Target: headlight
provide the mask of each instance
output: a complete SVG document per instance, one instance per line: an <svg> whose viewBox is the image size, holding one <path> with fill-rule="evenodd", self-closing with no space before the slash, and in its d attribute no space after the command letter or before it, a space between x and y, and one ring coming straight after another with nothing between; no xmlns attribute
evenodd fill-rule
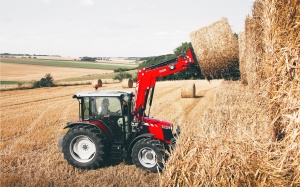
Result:
<svg viewBox="0 0 300 187"><path fill-rule="evenodd" d="M174 70L175 69L175 65L170 65L169 68L170 70Z"/></svg>

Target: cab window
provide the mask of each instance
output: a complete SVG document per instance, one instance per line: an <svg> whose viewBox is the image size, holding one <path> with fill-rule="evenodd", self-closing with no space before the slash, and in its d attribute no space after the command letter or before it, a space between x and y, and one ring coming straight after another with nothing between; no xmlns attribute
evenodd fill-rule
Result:
<svg viewBox="0 0 300 187"><path fill-rule="evenodd" d="M96 99L96 103L98 110L98 112L100 112L99 110L101 110L101 106L104 106L107 102L108 100L108 112L111 114L109 115L120 116L122 115L121 108L121 103L119 99L120 98L114 97L99 97Z"/></svg>

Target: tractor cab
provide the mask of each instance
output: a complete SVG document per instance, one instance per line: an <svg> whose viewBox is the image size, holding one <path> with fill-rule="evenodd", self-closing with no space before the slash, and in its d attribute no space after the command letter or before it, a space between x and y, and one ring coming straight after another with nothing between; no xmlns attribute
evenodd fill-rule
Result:
<svg viewBox="0 0 300 187"><path fill-rule="evenodd" d="M95 90L91 91L80 92L72 97L77 99L79 103L79 122L84 122L96 125L103 129L111 139L111 142L116 141L122 141L129 136L125 133L129 133L128 126L131 121L127 120L132 118L131 108L132 104L133 93L128 91L108 91L104 90L100 91Z"/></svg>

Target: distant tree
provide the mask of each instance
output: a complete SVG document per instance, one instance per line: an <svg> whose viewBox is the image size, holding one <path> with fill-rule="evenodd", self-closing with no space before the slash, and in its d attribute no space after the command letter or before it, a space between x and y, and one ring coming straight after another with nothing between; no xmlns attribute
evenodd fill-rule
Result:
<svg viewBox="0 0 300 187"><path fill-rule="evenodd" d="M82 61L91 61L95 62L97 58L91 57L84 56L86 57L82 57L81 60Z"/></svg>
<svg viewBox="0 0 300 187"><path fill-rule="evenodd" d="M237 40L238 38L238 34L236 33L234 33L234 35L236 38Z"/></svg>
<svg viewBox="0 0 300 187"><path fill-rule="evenodd" d="M52 76L50 75L52 74L46 74L44 78L40 79L40 81L38 81L34 82L32 87L34 88L45 87L52 87L56 85L53 83L54 80Z"/></svg>
<svg viewBox="0 0 300 187"><path fill-rule="evenodd" d="M132 78L132 75L130 73L124 72L120 71L122 72L120 72L112 79L117 80L121 80L125 79Z"/></svg>
<svg viewBox="0 0 300 187"><path fill-rule="evenodd" d="M193 48L190 42L184 42L178 47L174 50L174 54L178 57L179 56L185 56L188 49L191 49L192 51L193 58L195 61L195 63L191 63L187 69L187 70L179 72L175 74L169 76L162 80L178 80L197 79L204 79L204 76L202 75L200 67L195 55L194 52Z"/></svg>
<svg viewBox="0 0 300 187"><path fill-rule="evenodd" d="M186 52L189 48L192 48L192 46L190 42L183 42L181 45L174 50L174 54L177 56L185 56Z"/></svg>
<svg viewBox="0 0 300 187"><path fill-rule="evenodd" d="M138 68L116 68L118 69L114 69L115 74L117 72L123 72L133 70Z"/></svg>
<svg viewBox="0 0 300 187"><path fill-rule="evenodd" d="M143 61L139 66L138 68L140 69L146 67L148 67L159 63L162 62L173 59L174 58L176 58L176 55L172 54L166 54L168 55L163 55L151 57L147 57L141 58L141 61Z"/></svg>

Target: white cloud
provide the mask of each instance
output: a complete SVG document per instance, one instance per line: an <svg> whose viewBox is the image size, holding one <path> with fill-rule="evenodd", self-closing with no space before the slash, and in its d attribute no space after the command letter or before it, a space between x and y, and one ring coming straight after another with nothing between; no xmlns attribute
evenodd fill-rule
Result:
<svg viewBox="0 0 300 187"><path fill-rule="evenodd" d="M84 6L91 6L95 4L95 0L80 0L80 3Z"/></svg>

